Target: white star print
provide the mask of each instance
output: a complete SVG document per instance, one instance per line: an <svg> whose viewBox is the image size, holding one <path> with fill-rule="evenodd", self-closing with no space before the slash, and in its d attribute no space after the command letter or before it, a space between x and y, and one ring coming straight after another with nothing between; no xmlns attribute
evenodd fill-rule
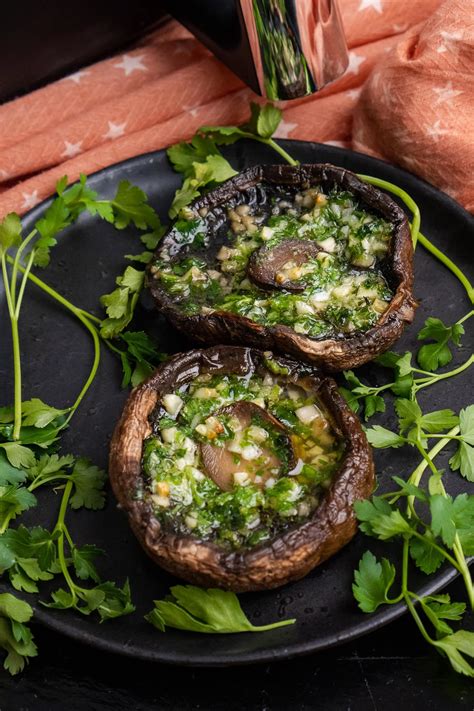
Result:
<svg viewBox="0 0 474 711"><path fill-rule="evenodd" d="M408 27L408 25L407 23L399 24L395 23L393 26L393 29L395 33L401 33L405 31Z"/></svg>
<svg viewBox="0 0 474 711"><path fill-rule="evenodd" d="M186 111L194 118L197 116L198 112L201 107L199 106L194 106L184 105L183 108Z"/></svg>
<svg viewBox="0 0 474 711"><path fill-rule="evenodd" d="M441 123L439 119L431 126L427 126L426 131L427 135L432 137L436 143L438 141L440 136L448 134L449 130L441 127Z"/></svg>
<svg viewBox="0 0 474 711"><path fill-rule="evenodd" d="M112 140L124 135L127 123L125 122L121 124L117 124L108 120L108 131L102 136L104 139L108 139Z"/></svg>
<svg viewBox="0 0 474 711"><path fill-rule="evenodd" d="M148 71L148 69L142 62L144 55L131 56L127 54L123 54L121 62L113 65L116 68L122 69L127 77L135 71Z"/></svg>
<svg viewBox="0 0 474 711"><path fill-rule="evenodd" d="M355 75L359 74L359 69L360 65L366 61L366 58L356 54L353 52L349 52L349 63L345 73L346 75L351 74Z"/></svg>
<svg viewBox="0 0 474 711"><path fill-rule="evenodd" d="M0 169L0 179L5 179L9 178L9 174L6 170L2 169Z"/></svg>
<svg viewBox="0 0 474 711"><path fill-rule="evenodd" d="M87 70L81 70L79 71L74 73L66 77L65 77L64 81L70 80L77 84L79 84L81 80L83 77L91 74L91 72Z"/></svg>
<svg viewBox="0 0 474 711"><path fill-rule="evenodd" d="M296 128L297 128L298 124L289 122L282 120L274 134L275 137L284 139L289 138L289 134Z"/></svg>
<svg viewBox="0 0 474 711"><path fill-rule="evenodd" d="M463 35L463 31L448 32L450 31L441 31L440 34L444 41L445 42L438 46L437 51L439 53L445 53L448 49L447 44L453 43L462 39Z"/></svg>
<svg viewBox="0 0 474 711"><path fill-rule="evenodd" d="M34 207L42 201L38 196L38 191L36 190L31 193L22 193L24 200L22 204L22 208L26 209L30 209Z"/></svg>
<svg viewBox="0 0 474 711"><path fill-rule="evenodd" d="M449 42L454 42L462 39L463 33L462 31L452 32L445 31L441 31L440 33L443 39Z"/></svg>
<svg viewBox="0 0 474 711"><path fill-rule="evenodd" d="M347 95L353 100L357 100L359 97L361 93L362 89L362 87L357 88L353 89L352 89L347 92Z"/></svg>
<svg viewBox="0 0 474 711"><path fill-rule="evenodd" d="M451 80L443 87L433 87L433 91L438 95L435 105L446 102L451 105L452 99L464 93L463 91L459 90L454 90Z"/></svg>
<svg viewBox="0 0 474 711"><path fill-rule="evenodd" d="M372 7L377 13L381 14L383 13L382 4L381 0L361 0L358 10L359 12L368 8Z"/></svg>
<svg viewBox="0 0 474 711"><path fill-rule="evenodd" d="M64 141L65 149L61 154L62 157L73 157L78 154L82 152L82 140L77 143L70 143L68 140Z"/></svg>

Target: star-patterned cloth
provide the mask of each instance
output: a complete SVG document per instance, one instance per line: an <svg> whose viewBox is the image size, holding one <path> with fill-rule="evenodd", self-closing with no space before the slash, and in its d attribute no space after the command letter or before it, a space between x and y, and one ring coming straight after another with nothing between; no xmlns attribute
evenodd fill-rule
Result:
<svg viewBox="0 0 474 711"><path fill-rule="evenodd" d="M472 130L474 122L474 0L344 0L340 3L350 51L348 71L339 80L309 98L280 104L284 116L276 135L281 138L298 138L354 148L395 162L441 187L470 209L474 211L474 145ZM84 68L59 81L0 107L0 217L12 210L23 213L54 192L55 183L66 173L71 181L134 155L158 149L191 136L202 124L227 124L243 122L248 116L250 100L258 98L181 26L171 21L125 53Z"/></svg>

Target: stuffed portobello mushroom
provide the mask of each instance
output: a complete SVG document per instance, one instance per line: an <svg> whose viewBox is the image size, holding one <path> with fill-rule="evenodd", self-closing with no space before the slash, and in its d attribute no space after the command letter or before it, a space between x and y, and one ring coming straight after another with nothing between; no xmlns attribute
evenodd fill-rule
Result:
<svg viewBox="0 0 474 711"><path fill-rule="evenodd" d="M374 482L372 454L359 422L339 393L335 381L311 367L268 352L230 346L221 346L177 355L160 367L150 379L132 391L112 438L109 471L114 492L144 550L162 567L189 582L239 591L270 589L300 578L345 545L357 531L352 503L371 494Z"/></svg>
<svg viewBox="0 0 474 711"><path fill-rule="evenodd" d="M402 209L387 195L360 180L351 172L328 164L298 166L257 166L236 176L182 210L181 214L163 238L148 267L147 282L158 307L176 327L202 343L234 343L275 350L335 371L361 365L391 346L414 316L415 302L412 295L413 271L413 251L408 221Z"/></svg>

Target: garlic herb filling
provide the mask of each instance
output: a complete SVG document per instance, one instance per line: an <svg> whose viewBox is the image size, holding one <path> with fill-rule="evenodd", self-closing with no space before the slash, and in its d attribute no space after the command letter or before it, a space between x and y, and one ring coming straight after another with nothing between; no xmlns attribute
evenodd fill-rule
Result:
<svg viewBox="0 0 474 711"><path fill-rule="evenodd" d="M161 251L160 258L152 264L151 273L186 315L209 314L215 311L227 311L246 317L257 323L269 326L285 325L297 332L314 338L343 337L356 332L364 332L374 326L389 306L393 293L383 273L383 263L389 252L392 229L389 222L363 208L352 193L334 190L326 193L314 188L291 194L278 190L252 188L242 194L242 203L208 212L205 208L199 214L186 207L173 229L173 246ZM303 261L292 258L292 250L288 249L288 259L282 263L274 276L274 288L263 288L248 274L249 261L254 253L264 248L266 252L288 240L310 241L320 250ZM299 286L297 293L290 288L292 283Z"/></svg>
<svg viewBox="0 0 474 711"><path fill-rule="evenodd" d="M215 542L227 548L252 547L309 518L318 506L340 464L344 448L340 438L315 396L303 383L286 382L283 377L267 372L264 376L254 373L244 376L216 374L203 374L164 397L153 416L154 433L144 442L143 467L145 486L137 495L149 501L156 516L166 530Z"/></svg>

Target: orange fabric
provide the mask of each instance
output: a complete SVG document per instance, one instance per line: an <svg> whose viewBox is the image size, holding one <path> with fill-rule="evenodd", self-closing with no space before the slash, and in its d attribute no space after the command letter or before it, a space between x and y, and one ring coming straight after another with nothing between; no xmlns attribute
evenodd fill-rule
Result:
<svg viewBox="0 0 474 711"><path fill-rule="evenodd" d="M395 0L344 0L340 1L350 52L350 65L344 77L308 99L280 104L284 117L276 135L334 143L388 158L443 188L472 210L474 205L473 160L474 30L472 26L473 0ZM0 215L13 210L22 213L53 192L56 181L65 174L75 181L81 172L90 173L131 156L157 149L191 136L200 125L236 123L246 120L252 92L183 28L172 21L127 52L85 68L75 74L0 107Z"/></svg>

